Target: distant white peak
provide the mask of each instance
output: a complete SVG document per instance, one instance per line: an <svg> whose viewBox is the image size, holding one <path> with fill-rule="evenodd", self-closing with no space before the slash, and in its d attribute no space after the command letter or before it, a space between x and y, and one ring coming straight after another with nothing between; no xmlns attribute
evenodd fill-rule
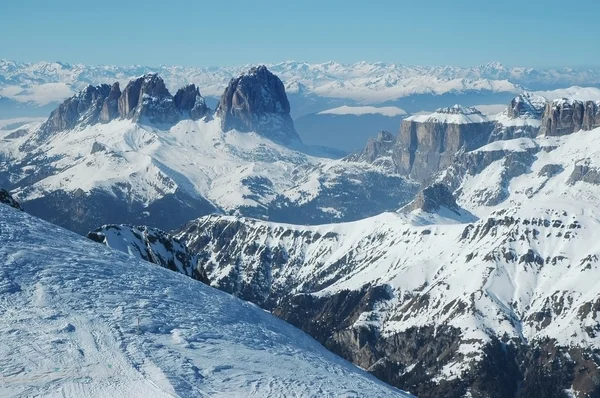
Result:
<svg viewBox="0 0 600 398"><path fill-rule="evenodd" d="M300 82L295 80L293 81L288 81L284 83L285 90L287 94L294 93L302 93L306 92L307 88L306 85L305 85Z"/></svg>
<svg viewBox="0 0 600 398"><path fill-rule="evenodd" d="M470 115L477 114L481 115L481 112L475 108L471 107L465 107L458 104L453 105L455 106L449 107L438 108L435 113L447 114L451 114Z"/></svg>
<svg viewBox="0 0 600 398"><path fill-rule="evenodd" d="M340 107L326 110L318 113L320 115L324 114L339 115L356 115L375 114L379 114L384 116L393 117L407 114L407 112L400 108L391 106L387 107L361 106L344 106L346 105Z"/></svg>
<svg viewBox="0 0 600 398"><path fill-rule="evenodd" d="M406 118L405 120L420 123L436 123L459 124L482 123L491 122L492 120L475 108L471 107L464 107L460 105L453 105L455 106L436 109L436 112L426 115L419 115Z"/></svg>
<svg viewBox="0 0 600 398"><path fill-rule="evenodd" d="M600 88L592 87L587 87L573 86L568 88L546 91L541 91L535 92L535 94L544 97L548 100L564 99L566 98L574 100L586 101L590 100L593 101L600 101Z"/></svg>

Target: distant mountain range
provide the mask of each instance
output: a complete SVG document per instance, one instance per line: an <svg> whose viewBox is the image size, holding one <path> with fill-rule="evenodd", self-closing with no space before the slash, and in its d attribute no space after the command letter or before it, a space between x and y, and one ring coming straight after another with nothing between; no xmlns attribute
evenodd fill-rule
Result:
<svg viewBox="0 0 600 398"><path fill-rule="evenodd" d="M479 93L484 97L500 93L516 93L522 90L545 90L575 86L600 86L600 68L581 68L539 69L518 67L508 68L497 62L469 68L446 66L411 66L396 64L362 62L351 64L332 62L313 64L302 62L289 61L266 66L283 81L296 113L294 117L346 104L378 104L397 101L405 97L424 96L464 95L470 93ZM90 84L110 83L117 81L124 83L135 77L148 73L158 73L164 79L168 89L172 90L194 82L205 97L216 97L220 95L231 79L249 69L249 65L233 67L206 67L162 66L154 67L137 65L129 66L69 64L58 62L23 63L0 59L0 96L22 104L27 103L39 106L59 102L81 90ZM305 98L303 107L295 104L295 97ZM435 102L434 107L448 105ZM460 100L463 105L474 105ZM408 112L415 111L404 106Z"/></svg>

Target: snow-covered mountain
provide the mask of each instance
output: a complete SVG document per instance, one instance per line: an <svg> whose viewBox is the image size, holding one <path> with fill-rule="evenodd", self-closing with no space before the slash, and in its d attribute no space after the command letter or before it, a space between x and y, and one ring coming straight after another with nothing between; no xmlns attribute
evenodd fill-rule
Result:
<svg viewBox="0 0 600 398"><path fill-rule="evenodd" d="M224 216L209 216L188 223L177 235L199 256L214 286L259 304L317 338L322 344L389 382L425 397L447 396L550 397L568 393L575 397L594 396L599 390L600 323L596 315L600 294L598 280L600 249L596 237L600 228L600 173L597 169L600 128L556 137L522 138L496 142L458 156L455 164L439 176L441 186L453 190L457 203L440 188L431 189L400 213L388 213L352 223L307 227Z"/></svg>
<svg viewBox="0 0 600 398"><path fill-rule="evenodd" d="M0 302L0 361L2 373L1 396L140 397L200 396L205 397L257 396L272 397L304 396L377 397L408 397L405 393L390 387L326 350L310 337L255 306L241 301L189 278L103 246L0 203Z"/></svg>
<svg viewBox="0 0 600 398"><path fill-rule="evenodd" d="M294 117L316 112L342 105L361 104L375 104L411 98L396 104L412 112L444 106L459 102L468 105L476 105L475 98L492 103L504 102L508 99L500 93L518 93L522 87L532 90L547 90L575 86L598 86L600 82L600 70L564 68L560 69L508 68L498 63L494 63L468 68L445 66L434 66L430 67L395 64L361 62L350 64L331 62L312 64L304 62L289 61L266 66L281 78L292 98L293 107L297 112ZM200 68L176 66L94 66L78 64L72 65L59 62L24 63L4 60L0 62L0 96L15 104L32 104L40 106L59 102L83 89L89 84L112 83L117 80L123 84L135 77L147 73L157 73L164 78L168 88L173 91L178 88L194 82L207 97L219 97L231 79L249 69L249 65L234 67L210 67ZM419 96L423 96L432 106L423 107L426 102Z"/></svg>
<svg viewBox="0 0 600 398"><path fill-rule="evenodd" d="M305 146L299 139L289 114L290 108L281 81L264 68L255 68L233 80L223 95L215 113L208 109L195 86L187 86L172 97L159 76L151 74L132 80L121 90L119 85L90 86L58 107L44 123L17 124L0 129L0 186L10 189L32 214L84 234L100 225L116 223L144 224L168 230L178 227L193 218L215 212L234 213L286 222L318 223L357 219L400 207L410 201L418 185L399 176L369 164L327 159L328 149Z"/></svg>

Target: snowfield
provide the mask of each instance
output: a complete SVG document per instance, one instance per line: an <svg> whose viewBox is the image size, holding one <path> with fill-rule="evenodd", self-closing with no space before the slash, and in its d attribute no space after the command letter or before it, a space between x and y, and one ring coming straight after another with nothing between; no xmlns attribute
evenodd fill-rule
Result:
<svg viewBox="0 0 600 398"><path fill-rule="evenodd" d="M165 397L182 396L233 397L253 396L268 397L408 397L405 393L390 387L327 351L308 336L251 304L243 302L184 276L110 249L4 205L0 205L0 369L1 375L0 396L135 397Z"/></svg>

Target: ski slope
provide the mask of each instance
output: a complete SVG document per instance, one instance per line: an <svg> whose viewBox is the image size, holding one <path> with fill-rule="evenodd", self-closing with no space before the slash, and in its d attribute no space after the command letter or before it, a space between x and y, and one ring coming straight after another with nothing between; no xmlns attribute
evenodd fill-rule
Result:
<svg viewBox="0 0 600 398"><path fill-rule="evenodd" d="M0 207L0 396L121 397L249 397L405 397L409 395L386 385L326 350L308 336L255 306L241 301L184 276L110 249L4 205Z"/></svg>

